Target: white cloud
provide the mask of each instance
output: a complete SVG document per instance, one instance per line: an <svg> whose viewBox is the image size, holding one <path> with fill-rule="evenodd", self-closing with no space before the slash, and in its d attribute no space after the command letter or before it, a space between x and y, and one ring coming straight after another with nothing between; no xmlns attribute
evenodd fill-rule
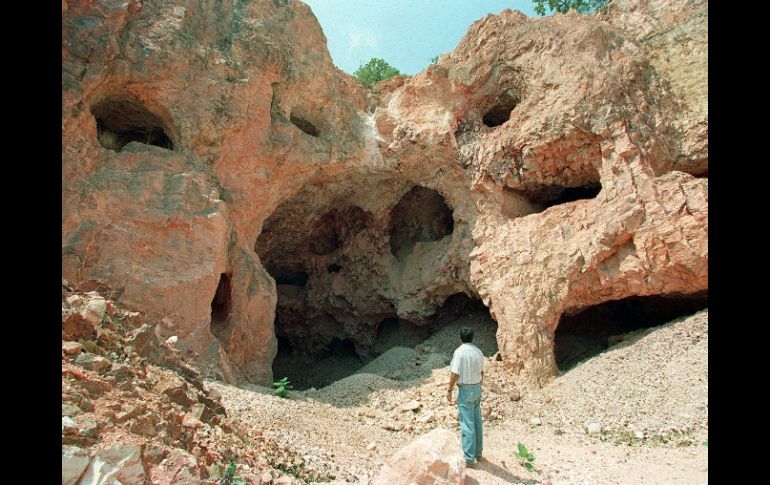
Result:
<svg viewBox="0 0 770 485"><path fill-rule="evenodd" d="M377 36L370 32L362 29L357 26L353 25L347 29L346 35L348 42L348 54L352 54L357 51L369 51L369 53L378 46L378 41Z"/></svg>

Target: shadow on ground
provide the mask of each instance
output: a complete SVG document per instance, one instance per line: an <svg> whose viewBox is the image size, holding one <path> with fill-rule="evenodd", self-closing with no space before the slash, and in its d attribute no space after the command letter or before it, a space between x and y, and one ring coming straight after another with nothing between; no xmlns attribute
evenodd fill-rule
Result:
<svg viewBox="0 0 770 485"><path fill-rule="evenodd" d="M477 463L472 470L477 471L482 471L498 478L512 484L535 485L541 485L542 482L535 480L521 477L516 475L506 468L502 466L493 463L487 460L487 461ZM465 481L465 485L482 485L484 483L468 475Z"/></svg>

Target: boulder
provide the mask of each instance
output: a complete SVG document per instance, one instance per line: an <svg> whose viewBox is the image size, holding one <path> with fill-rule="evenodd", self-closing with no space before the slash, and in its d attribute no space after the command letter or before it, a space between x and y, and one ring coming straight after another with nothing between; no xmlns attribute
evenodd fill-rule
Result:
<svg viewBox="0 0 770 485"><path fill-rule="evenodd" d="M194 456L183 449L178 448L174 448L159 465L153 467L150 472L152 483L172 485L181 485L196 484L200 483L200 470Z"/></svg>
<svg viewBox="0 0 770 485"><path fill-rule="evenodd" d="M62 340L72 340L76 341L82 339L91 339L96 333L96 328L93 323L84 318L79 312L73 312L69 310L63 311L62 318Z"/></svg>
<svg viewBox="0 0 770 485"><path fill-rule="evenodd" d="M75 446L66 445L62 447L62 485L75 485L83 474L89 464L90 458L88 452L82 448Z"/></svg>
<svg viewBox="0 0 770 485"><path fill-rule="evenodd" d="M170 375L164 375L154 388L154 392L167 395L172 401L185 407L188 407L198 402L196 394L184 380L178 377Z"/></svg>
<svg viewBox="0 0 770 485"><path fill-rule="evenodd" d="M102 297L97 295L90 297L89 301L85 304L84 308L80 311L80 315L86 320L94 325L99 325L104 317L107 307L105 299Z"/></svg>
<svg viewBox="0 0 770 485"><path fill-rule="evenodd" d="M113 366L109 359L90 353L79 353L75 359L75 362L82 366L83 368L99 372L104 370L108 370Z"/></svg>
<svg viewBox="0 0 770 485"><path fill-rule="evenodd" d="M125 444L97 450L78 485L91 485L144 484L147 478L141 459L142 447L134 444Z"/></svg>
<svg viewBox="0 0 770 485"><path fill-rule="evenodd" d="M372 485L409 485L413 483L424 485L440 484L444 485L453 484L460 485L464 483L466 475L466 465L457 433L442 428L438 428L419 437L393 455L386 463L374 481Z"/></svg>
<svg viewBox="0 0 770 485"><path fill-rule="evenodd" d="M83 349L82 345L77 342L67 341L62 343L62 349L65 354L70 355L74 355L80 353Z"/></svg>

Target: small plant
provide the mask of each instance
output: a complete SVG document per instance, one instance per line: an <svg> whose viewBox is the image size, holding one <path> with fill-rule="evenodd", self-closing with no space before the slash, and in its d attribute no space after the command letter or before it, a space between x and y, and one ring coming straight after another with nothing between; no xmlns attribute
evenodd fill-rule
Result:
<svg viewBox="0 0 770 485"><path fill-rule="evenodd" d="M532 462L536 461L535 460L535 456L528 451L524 444L518 443L516 452L514 452L514 455L518 460L521 466L525 467L529 471L536 471L536 470Z"/></svg>
<svg viewBox="0 0 770 485"><path fill-rule="evenodd" d="M288 381L288 377L285 377L273 383L273 385L275 388L276 395L282 398L286 398L288 395L288 390L292 389L292 384Z"/></svg>
<svg viewBox="0 0 770 485"><path fill-rule="evenodd" d="M430 63L432 64L436 64L438 61L439 55L435 56L430 59Z"/></svg>
<svg viewBox="0 0 770 485"><path fill-rule="evenodd" d="M235 475L236 469L236 464L234 458L231 457L229 464L223 476L219 482L219 485L244 485L247 483L244 479L240 477Z"/></svg>
<svg viewBox="0 0 770 485"><path fill-rule="evenodd" d="M111 131L105 130L98 130L97 137L102 146L106 148L117 152L121 150L122 145L117 134Z"/></svg>
<svg viewBox="0 0 770 485"><path fill-rule="evenodd" d="M708 440L706 440L702 442L702 444L703 446L708 447Z"/></svg>

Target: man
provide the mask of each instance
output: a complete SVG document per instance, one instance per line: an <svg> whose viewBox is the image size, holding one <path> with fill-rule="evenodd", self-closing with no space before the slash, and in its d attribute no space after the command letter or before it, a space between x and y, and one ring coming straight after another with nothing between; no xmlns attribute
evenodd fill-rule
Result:
<svg viewBox="0 0 770 485"><path fill-rule="evenodd" d="M467 465L472 465L475 461L482 461L483 440L482 419L480 406L481 394L481 383L483 379L483 367L484 357L481 351L471 343L474 335L473 330L464 326L458 334L462 343L455 351L450 366L450 379L447 394L448 401L452 403L452 392L454 385L458 385L457 399L458 413L461 429L461 441L465 459Z"/></svg>

